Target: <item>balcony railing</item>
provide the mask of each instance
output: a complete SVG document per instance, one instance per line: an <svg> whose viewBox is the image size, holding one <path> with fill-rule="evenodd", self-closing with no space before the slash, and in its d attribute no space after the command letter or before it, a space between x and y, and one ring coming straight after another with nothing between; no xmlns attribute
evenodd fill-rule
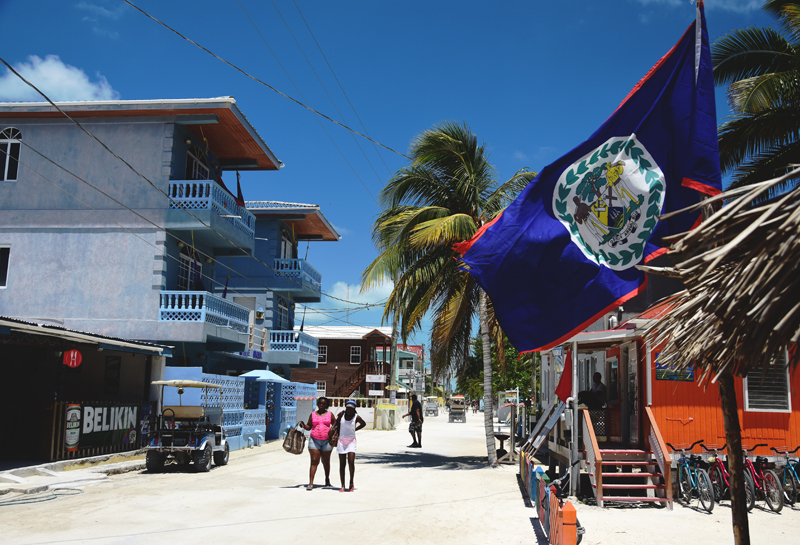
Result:
<svg viewBox="0 0 800 545"><path fill-rule="evenodd" d="M321 274L304 260L300 259L295 259L275 258L274 264L277 275L284 277L296 279L306 285L310 285L314 291L320 292L321 286Z"/></svg>
<svg viewBox="0 0 800 545"><path fill-rule="evenodd" d="M244 333L248 333L249 325L249 309L213 294L206 292L174 291L162 291L159 315L159 321L189 322L206 322L225 327Z"/></svg>
<svg viewBox="0 0 800 545"><path fill-rule="evenodd" d="M169 181L170 209L199 210L211 210L251 239L254 238L255 216L245 208L237 204L234 197L213 180L190 180L186 181Z"/></svg>
<svg viewBox="0 0 800 545"><path fill-rule="evenodd" d="M270 331L270 352L294 352L307 354L316 358L318 355L318 339L301 331Z"/></svg>

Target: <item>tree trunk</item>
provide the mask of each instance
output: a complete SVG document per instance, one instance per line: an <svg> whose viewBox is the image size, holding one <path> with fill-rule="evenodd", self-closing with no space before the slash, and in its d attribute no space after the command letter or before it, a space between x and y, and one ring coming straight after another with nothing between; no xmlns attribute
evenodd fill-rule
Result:
<svg viewBox="0 0 800 545"><path fill-rule="evenodd" d="M720 377L718 383L727 441L728 463L728 468L730 475L731 510L735 545L750 545L748 517L745 493L743 456L740 424L738 414L734 377L729 373L725 372Z"/></svg>
<svg viewBox="0 0 800 545"><path fill-rule="evenodd" d="M495 466L497 462L496 446L493 427L493 402L491 349L488 321L488 315L486 294L481 289L480 296L480 327L483 349L484 375L484 419L488 460L489 466Z"/></svg>

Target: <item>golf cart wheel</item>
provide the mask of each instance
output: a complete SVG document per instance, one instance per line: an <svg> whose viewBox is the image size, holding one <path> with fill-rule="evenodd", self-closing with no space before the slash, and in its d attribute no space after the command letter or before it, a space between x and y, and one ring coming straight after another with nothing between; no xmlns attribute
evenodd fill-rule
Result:
<svg viewBox="0 0 800 545"><path fill-rule="evenodd" d="M196 451L192 453L195 472L207 472L211 470L212 454L212 448L210 444L207 444L205 448L201 451Z"/></svg>
<svg viewBox="0 0 800 545"><path fill-rule="evenodd" d="M164 454L153 450L149 450L146 455L146 467L149 473L157 473L163 471L165 462L165 458Z"/></svg>
<svg viewBox="0 0 800 545"><path fill-rule="evenodd" d="M223 451L214 452L213 455L214 464L217 466L223 466L227 464L229 460L229 445L226 440Z"/></svg>

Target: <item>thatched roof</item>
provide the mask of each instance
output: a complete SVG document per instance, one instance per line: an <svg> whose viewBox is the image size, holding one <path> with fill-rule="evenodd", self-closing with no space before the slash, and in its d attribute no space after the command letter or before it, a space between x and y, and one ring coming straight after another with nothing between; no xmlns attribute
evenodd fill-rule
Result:
<svg viewBox="0 0 800 545"><path fill-rule="evenodd" d="M677 265L672 269L641 268L650 272L680 276L687 289L678 296L679 303L648 330L648 338L655 347L665 342L658 361L678 368L693 364L705 369L704 378L726 372L740 377L757 368L766 372L768 366L776 363L783 349L800 340L800 218L800 187L763 204L754 204L773 187L798 174L799 169L780 178L728 192L705 201L704 205L729 200L728 205L718 210L698 227L673 244L669 253ZM800 351L790 350L789 365L796 366Z"/></svg>

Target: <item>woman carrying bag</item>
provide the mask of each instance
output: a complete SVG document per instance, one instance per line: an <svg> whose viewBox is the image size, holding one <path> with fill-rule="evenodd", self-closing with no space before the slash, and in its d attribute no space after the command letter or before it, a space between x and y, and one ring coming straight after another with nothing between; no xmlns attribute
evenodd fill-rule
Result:
<svg viewBox="0 0 800 545"><path fill-rule="evenodd" d="M340 462L340 481L341 485L340 492L345 492L345 465L349 464L349 472L350 476L349 491L354 491L354 475L355 469L354 464L356 452L356 439L355 432L360 429L366 426L366 422L356 413L356 403L353 399L346 402L346 408L344 412L339 414L336 423L336 429L331 431L332 442L335 436L338 435L338 440L336 441Z"/></svg>
<svg viewBox="0 0 800 545"><path fill-rule="evenodd" d="M325 396L317 399L317 411L312 412L307 423L299 423L306 430L311 430L308 447L311 460L309 475L309 483L306 489L309 491L313 490L313 484L316 471L321 459L325 475L325 486L331 486L329 475L330 473L330 460L332 447L329 442L329 433L332 426L335 422L334 416L328 409L328 400Z"/></svg>

